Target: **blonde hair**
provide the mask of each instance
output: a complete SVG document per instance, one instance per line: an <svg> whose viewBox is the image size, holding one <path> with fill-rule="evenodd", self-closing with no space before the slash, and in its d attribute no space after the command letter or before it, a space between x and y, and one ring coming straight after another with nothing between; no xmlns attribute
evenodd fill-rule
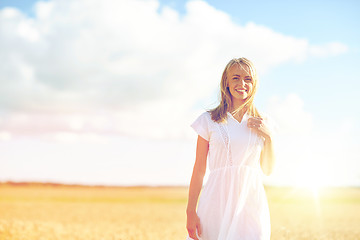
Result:
<svg viewBox="0 0 360 240"><path fill-rule="evenodd" d="M227 117L227 113L232 105L231 95L230 91L228 87L228 80L227 75L230 68L236 64L243 68L242 64L246 65L250 70L250 74L253 81L253 90L249 93L250 95L243 104L233 111L232 114L236 114L243 109L250 115L254 117L261 117L261 116L256 108L253 103L254 98L257 88L258 84L258 80L256 70L252 62L246 58L242 57L243 58L235 58L231 60L226 66L224 70L220 84L221 97L220 104L215 108L208 111L211 115L212 120L219 123L221 122L225 122Z"/></svg>

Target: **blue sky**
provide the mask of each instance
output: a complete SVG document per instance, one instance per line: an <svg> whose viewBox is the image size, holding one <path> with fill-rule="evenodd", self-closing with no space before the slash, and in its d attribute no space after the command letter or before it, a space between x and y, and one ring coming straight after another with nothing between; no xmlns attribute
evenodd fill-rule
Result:
<svg viewBox="0 0 360 240"><path fill-rule="evenodd" d="M154 185L188 184L194 159L195 136L189 126L196 116L206 109L214 106L218 92L219 77L229 58L244 56L252 60L259 70L260 86L255 99L258 109L273 117L279 126L279 161L274 175L263 179L269 184L310 184L299 177L292 177L297 170L309 171L308 166L312 166L312 181L319 177L326 180L318 185L360 185L358 146L360 115L358 110L360 79L360 31L360 3L356 1L124 1L108 0L98 4L82 1L75 5L73 1L48 1L41 3L34 1L0 1L1 21L2 26L0 48L3 53L2 62L6 63L0 70L3 87L1 91L0 132L0 164L4 166L0 172L0 180L29 180L130 185L139 184ZM341 176L338 182L332 181L334 174ZM139 165L147 166L137 173ZM133 149L145 149L134 154Z"/></svg>
<svg viewBox="0 0 360 240"><path fill-rule="evenodd" d="M360 4L357 0L337 1L312 1L308 0L302 1L261 1L206 1L217 9L228 13L235 22L244 24L249 21L255 22L258 24L270 27L274 30L285 34L289 34L295 37L306 38L310 39L313 43L322 43L331 39L335 41L342 41L352 45L357 45L360 39L360 34L356 30L359 25L360 17L358 13L360 9ZM30 16L34 16L33 6L36 1L28 0L19 0L15 1L9 0L0 0L0 7L7 7L9 6L18 8ZM160 0L162 6L170 6L177 10L181 15L186 13L185 5L187 1Z"/></svg>

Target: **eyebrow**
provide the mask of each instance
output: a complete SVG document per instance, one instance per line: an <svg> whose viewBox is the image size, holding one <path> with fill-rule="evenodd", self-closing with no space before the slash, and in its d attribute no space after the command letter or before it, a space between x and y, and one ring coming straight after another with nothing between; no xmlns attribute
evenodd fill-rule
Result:
<svg viewBox="0 0 360 240"><path fill-rule="evenodd" d="M234 73L233 78L234 76L241 77L240 75L236 74L235 75ZM245 76L247 79L247 77L251 78L251 76Z"/></svg>

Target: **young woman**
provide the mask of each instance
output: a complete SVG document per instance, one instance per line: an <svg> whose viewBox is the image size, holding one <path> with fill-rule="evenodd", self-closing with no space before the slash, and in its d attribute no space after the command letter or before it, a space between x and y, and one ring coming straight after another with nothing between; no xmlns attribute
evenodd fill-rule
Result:
<svg viewBox="0 0 360 240"><path fill-rule="evenodd" d="M262 171L266 176L271 174L274 164L272 136L268 122L259 113L253 103L258 81L255 69L252 63L247 58L231 59L223 73L220 85L221 91L221 102L216 108L201 114L191 126L198 133L196 157L190 184L187 211L187 221L188 239L201 240L270 240L270 215L266 196L262 180ZM202 186L207 164L209 165L210 174L201 194L197 209L196 207Z"/></svg>

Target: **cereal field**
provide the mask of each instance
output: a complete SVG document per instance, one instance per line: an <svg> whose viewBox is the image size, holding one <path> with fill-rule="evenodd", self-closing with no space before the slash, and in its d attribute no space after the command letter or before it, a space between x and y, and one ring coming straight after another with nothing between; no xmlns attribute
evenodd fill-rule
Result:
<svg viewBox="0 0 360 240"><path fill-rule="evenodd" d="M167 239L176 240L184 240L186 236L186 218L185 211L187 199L187 188L132 188L69 186L60 185L56 186L39 184L21 185L0 184L0 240L32 240L51 239L82 240L140 240L144 239L153 240ZM272 240L311 239L337 240L346 239L360 239L360 189L352 188L322 189L318 192L314 191L289 188L274 188L266 187L270 209L272 229Z"/></svg>

